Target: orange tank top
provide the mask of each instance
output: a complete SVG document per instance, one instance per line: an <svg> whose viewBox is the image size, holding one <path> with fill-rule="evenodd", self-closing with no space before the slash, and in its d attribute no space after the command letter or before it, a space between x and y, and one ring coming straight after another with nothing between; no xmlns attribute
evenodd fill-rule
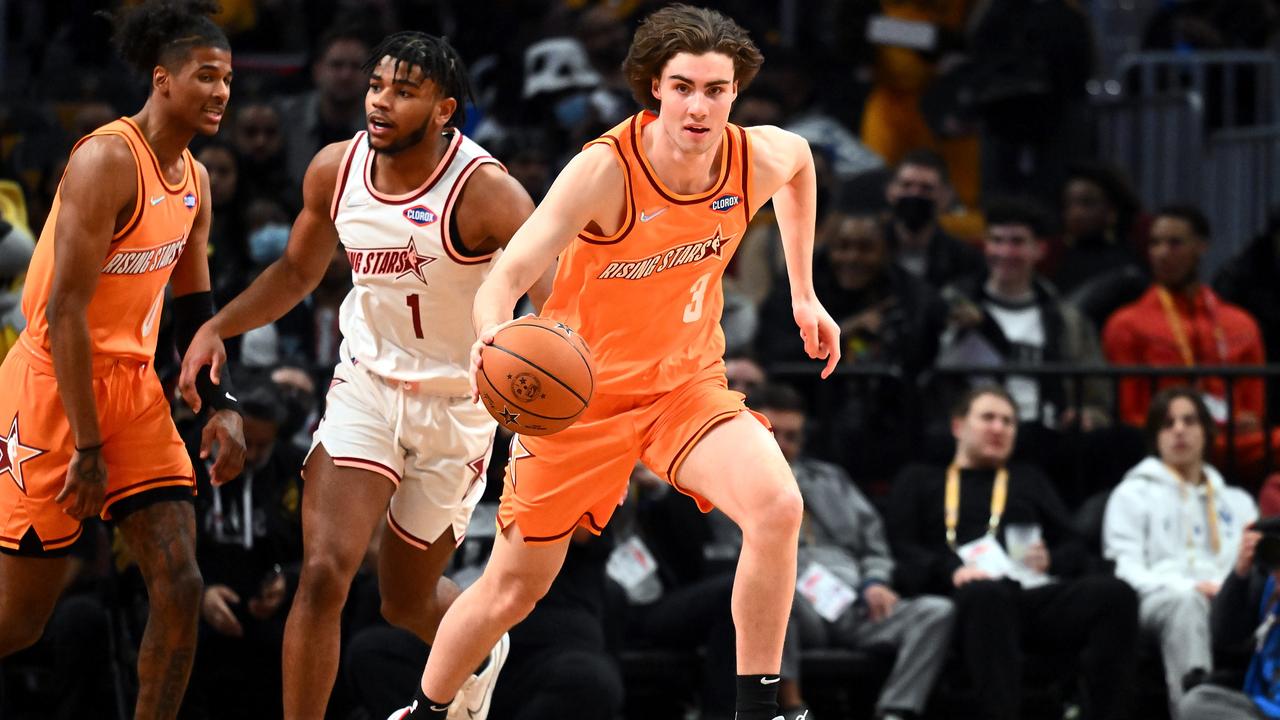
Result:
<svg viewBox="0 0 1280 720"><path fill-rule="evenodd" d="M542 312L580 331L592 349L596 365L596 391L609 394L644 394L670 391L704 369L723 362L725 339L719 323L723 307L722 276L751 219L747 193L750 144L745 129L728 124L721 139L720 174L709 190L695 195L679 195L663 185L643 153L642 130L657 118L647 110L625 121L587 145L603 144L614 150L624 174L626 210L622 228L607 238L583 230L560 257L553 290Z"/></svg>
<svg viewBox="0 0 1280 720"><path fill-rule="evenodd" d="M72 154L91 136L116 135L126 140L135 160L136 205L126 226L114 235L100 271L98 284L86 312L93 355L151 361L155 356L158 326L166 287L174 266L181 255L202 202L194 162L189 150L183 149L184 177L176 186L165 181L158 160L136 124L124 117L97 129L77 143ZM62 199L60 185L30 264L21 305L28 324L22 339L26 348L40 358L51 359L48 329L45 313L53 280L56 224ZM124 178L103 178L102 182L122 182Z"/></svg>

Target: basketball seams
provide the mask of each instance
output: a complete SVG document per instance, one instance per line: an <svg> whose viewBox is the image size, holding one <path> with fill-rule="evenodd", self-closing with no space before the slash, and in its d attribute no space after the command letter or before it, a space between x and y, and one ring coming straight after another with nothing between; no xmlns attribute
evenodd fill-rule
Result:
<svg viewBox="0 0 1280 720"><path fill-rule="evenodd" d="M589 400L585 399L573 388L545 368L526 357L509 349L495 343L488 346L501 351L523 362L530 367L538 371L562 387L580 401L584 407L589 404Z"/></svg>
<svg viewBox="0 0 1280 720"><path fill-rule="evenodd" d="M494 383L482 365L480 370L483 375L485 380L498 396L507 404L521 411L521 414L527 414L545 420L558 421L576 417L581 414L581 411L573 415L561 416L554 416L544 415L531 410L521 404L509 399L498 390L498 385ZM548 378L555 379L554 377L539 369ZM520 358L513 353L507 353L515 357ZM578 397L571 389L571 393Z"/></svg>
<svg viewBox="0 0 1280 720"><path fill-rule="evenodd" d="M584 400L584 404L589 403L589 399L594 393L594 373L592 370L591 363L583 352L572 342L555 330L539 324L526 322L517 322L507 326L508 328L521 327L526 327L535 328L549 332L556 336L566 340L571 348L579 355L589 372L589 378L591 382L591 386L588 393L588 399ZM580 399L581 397L574 393ZM585 339L583 343L585 346Z"/></svg>

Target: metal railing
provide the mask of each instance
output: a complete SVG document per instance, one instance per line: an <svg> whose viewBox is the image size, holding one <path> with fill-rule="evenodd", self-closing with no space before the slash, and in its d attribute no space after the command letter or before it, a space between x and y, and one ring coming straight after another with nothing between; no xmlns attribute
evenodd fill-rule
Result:
<svg viewBox="0 0 1280 720"><path fill-rule="evenodd" d="M1133 97L1145 98L1184 91L1195 93L1211 108L1210 126L1225 128L1280 123L1280 61L1274 53L1248 50L1224 50L1220 51L1148 51L1126 54L1117 63L1114 76L1126 89L1126 94Z"/></svg>
<svg viewBox="0 0 1280 720"><path fill-rule="evenodd" d="M1116 165L1128 169L1145 206L1154 207L1199 196L1202 180L1198 167L1203 162L1205 129L1202 104L1199 96L1193 93L1181 92L1139 98L1100 96L1093 103L1098 125L1099 156Z"/></svg>
<svg viewBox="0 0 1280 720"><path fill-rule="evenodd" d="M905 376L899 368L885 365L841 365L830 379L820 382L814 365L809 363L779 363L768 368L770 380L792 384L805 391L813 401L810 414L816 422L829 428L850 397L867 394L872 384L892 384L899 389L894 410L908 418L912 436L907 442L918 447L929 424L947 421L950 408L939 404L938 381L970 381L986 378L1002 383L1010 376L1029 377L1041 382L1058 381L1067 383L1073 390L1075 415L1079 418L1084 408L1084 383L1103 379L1110 384L1112 398L1118 398L1121 381L1136 379L1147 382L1153 392L1165 379L1174 378L1193 385L1201 379L1216 378L1225 384L1227 417L1235 419L1235 386L1242 380L1262 379L1269 392L1280 392L1280 365L1167 367L1054 364L985 366L957 366L930 369L913 378ZM1235 474L1240 441L1233 422L1227 422L1221 431L1227 450L1223 469L1230 478ZM1276 468L1274 451L1269 440L1280 419L1266 416L1265 411L1261 429L1267 441L1262 446L1262 472L1269 473ZM833 457L848 439L826 434L824 450ZM1107 410L1113 423L1121 424L1118 405L1114 402ZM1076 424L1062 432L1079 435L1084 431ZM1079 476L1082 467L1078 462L1073 471ZM1039 394L1043 405L1046 394Z"/></svg>
<svg viewBox="0 0 1280 720"><path fill-rule="evenodd" d="M1209 268L1217 267L1228 259L1245 243L1266 225L1269 213L1280 204L1280 123L1267 126L1224 129L1213 134L1207 143L1206 161L1201 169L1202 193L1196 196L1211 221L1215 238L1228 242L1210 242L1205 264Z"/></svg>

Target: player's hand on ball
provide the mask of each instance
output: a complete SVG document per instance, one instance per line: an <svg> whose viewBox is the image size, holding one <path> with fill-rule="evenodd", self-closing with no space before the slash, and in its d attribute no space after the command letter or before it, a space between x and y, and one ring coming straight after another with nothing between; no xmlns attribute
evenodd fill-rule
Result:
<svg viewBox="0 0 1280 720"><path fill-rule="evenodd" d="M222 339L207 321L195 334L182 360L180 376L178 386L183 398L196 414L200 413L202 404L196 386L197 375L208 365L210 378L215 385L220 384L220 376L221 370L226 361L226 353Z"/></svg>
<svg viewBox="0 0 1280 720"><path fill-rule="evenodd" d="M493 344L494 336L504 327L520 320L536 317L532 314L527 314L520 317L487 326L478 333L477 341L472 345L470 356L470 368L468 376L472 402L478 404L480 400L477 378L479 370L482 365L482 350L484 346Z"/></svg>
<svg viewBox="0 0 1280 720"><path fill-rule="evenodd" d="M230 410L219 410L212 415L202 431L200 454L201 459L209 458L216 443L217 448L216 457L210 473L211 484L219 486L237 477L243 468L246 448L243 433L243 421L239 414Z"/></svg>
<svg viewBox="0 0 1280 720"><path fill-rule="evenodd" d="M825 379L833 372L840 359L841 351L839 327L815 296L805 299L793 301L793 316L801 334L806 354L812 359L827 359L826 364L820 376Z"/></svg>

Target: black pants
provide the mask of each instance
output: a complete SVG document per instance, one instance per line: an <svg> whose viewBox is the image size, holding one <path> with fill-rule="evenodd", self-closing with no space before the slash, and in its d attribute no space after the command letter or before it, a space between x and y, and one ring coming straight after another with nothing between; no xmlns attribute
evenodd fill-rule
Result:
<svg viewBox="0 0 1280 720"><path fill-rule="evenodd" d="M651 647L689 649L705 648L705 662L701 688L703 714L732 716L736 694L736 642L731 610L731 602L734 574L727 572L712 576L668 593L652 604L633 607L627 635L633 640Z"/></svg>
<svg viewBox="0 0 1280 720"><path fill-rule="evenodd" d="M513 639L511 653L499 676L490 716L496 720L561 720L568 718L587 720L612 720L621 709L623 700L623 681L615 660L601 650L554 646L535 649L521 645ZM353 638L345 654L345 674L357 701L373 718L382 718L405 705L412 696L429 653L429 647L410 632L380 624L358 632Z"/></svg>
<svg viewBox="0 0 1280 720"><path fill-rule="evenodd" d="M1088 717L1094 720L1128 718L1133 686L1133 666L1138 633L1136 595L1128 585L1113 577L1093 576L1025 590L1011 581L976 581L959 588L953 597L957 610L956 629L962 655L979 697L982 718L1004 720L1018 717L1024 658L1023 651L1078 657L1087 694Z"/></svg>

